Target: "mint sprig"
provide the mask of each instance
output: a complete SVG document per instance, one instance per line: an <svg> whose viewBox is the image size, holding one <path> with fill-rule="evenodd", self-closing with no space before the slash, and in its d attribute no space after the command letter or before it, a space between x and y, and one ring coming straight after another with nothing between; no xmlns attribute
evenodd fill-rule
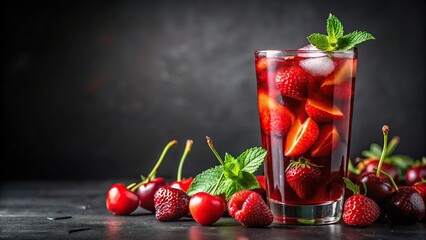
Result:
<svg viewBox="0 0 426 240"><path fill-rule="evenodd" d="M375 39L372 34L364 31L354 31L348 34L344 35L344 29L342 24L338 18L330 13L326 23L326 27L327 35L322 34L318 33L314 33L307 37L308 41L318 49L325 51L344 51L349 50L353 48L357 45L365 41Z"/></svg>
<svg viewBox="0 0 426 240"><path fill-rule="evenodd" d="M225 161L223 161L217 153L210 138L208 136L207 139L209 146L221 164L200 173L195 178L187 192L188 195L191 196L199 192L206 192L210 194L218 195L225 194L227 200L236 192L246 189L252 189L259 188L260 186L256 178L253 174L262 164L265 158L267 151L259 147L254 147L247 150L236 158L228 153L225 154Z"/></svg>

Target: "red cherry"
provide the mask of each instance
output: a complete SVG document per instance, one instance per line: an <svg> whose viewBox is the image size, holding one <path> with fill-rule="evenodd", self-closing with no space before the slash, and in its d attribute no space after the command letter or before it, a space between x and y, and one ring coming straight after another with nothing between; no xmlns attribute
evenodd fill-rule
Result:
<svg viewBox="0 0 426 240"><path fill-rule="evenodd" d="M361 174L359 176L361 177L367 173L376 173L376 169L375 171L374 168L377 168L379 164L379 160L370 158L371 159L366 159L359 163L357 167L357 168L361 170ZM397 182L398 180L398 172L396 168L390 163L386 162L382 162L381 170L387 173ZM384 180L389 182L389 180L386 176L381 173L380 173L379 177L383 179Z"/></svg>
<svg viewBox="0 0 426 240"><path fill-rule="evenodd" d="M373 200L382 208L385 200L392 192L392 187L390 183L379 177L377 177L375 173L367 173L361 177L358 185L360 185L361 193L363 194L365 193L364 189L361 185L365 184L367 189L367 194L365 195Z"/></svg>
<svg viewBox="0 0 426 240"><path fill-rule="evenodd" d="M422 179L426 179L426 165L420 165L418 166L414 166L409 168L406 173L405 176L405 178L406 184L411 186L417 182L421 181Z"/></svg>
<svg viewBox="0 0 426 240"><path fill-rule="evenodd" d="M128 189L122 184L115 184L110 187L107 193L106 202L106 206L109 211L116 215L128 215L134 211L138 207L139 203L139 199L137 195L133 192Z"/></svg>
<svg viewBox="0 0 426 240"><path fill-rule="evenodd" d="M139 197L140 201L139 205L143 208L150 211L155 212L154 195L158 189L162 187L167 185L167 183L165 179L161 177L158 177L141 185L137 188L136 193Z"/></svg>
<svg viewBox="0 0 426 240"><path fill-rule="evenodd" d="M224 210L224 203L221 197L212 195L204 192L199 192L192 196L189 203L189 209L191 214L195 221L202 225L211 225L222 217Z"/></svg>
<svg viewBox="0 0 426 240"><path fill-rule="evenodd" d="M135 184L131 187L130 191L135 192L139 196L140 200L140 206L150 211L155 212L154 195L158 189L167 184L164 178L158 177L153 179L156 172L158 168L161 164L166 154L169 149L177 144L177 140L171 140L165 147L156 164L149 174L147 178L139 183Z"/></svg>
<svg viewBox="0 0 426 240"><path fill-rule="evenodd" d="M187 191L189 188L194 179L192 178L187 178L180 181L176 181L172 182L169 186L173 188L179 189L185 192L187 192Z"/></svg>

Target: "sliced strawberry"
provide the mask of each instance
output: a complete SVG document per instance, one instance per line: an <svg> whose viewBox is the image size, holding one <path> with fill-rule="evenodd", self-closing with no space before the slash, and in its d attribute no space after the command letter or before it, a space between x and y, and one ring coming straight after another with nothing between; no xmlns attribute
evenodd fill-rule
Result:
<svg viewBox="0 0 426 240"><path fill-rule="evenodd" d="M351 99L353 95L353 91L352 80L355 76L357 59L341 58L336 58L335 61L336 67L333 73L329 74L322 83L320 88L321 92L326 94L330 96L333 96L341 100L347 101Z"/></svg>
<svg viewBox="0 0 426 240"><path fill-rule="evenodd" d="M277 70L277 73L275 79L276 85L283 95L297 99L302 100L307 98L308 88L308 83L312 78L304 69L296 65L295 65L288 68L282 69Z"/></svg>
<svg viewBox="0 0 426 240"><path fill-rule="evenodd" d="M322 126L321 126L319 131L320 131L319 135L315 143L313 144L310 152L312 157L322 157L327 155L334 151L338 145L340 141L340 137L337 128L332 124L327 124Z"/></svg>
<svg viewBox="0 0 426 240"><path fill-rule="evenodd" d="M316 97L317 98L311 98L306 101L305 109L308 116L312 118L315 122L330 122L330 121L342 119L345 116L339 108L328 101L327 100Z"/></svg>
<svg viewBox="0 0 426 240"><path fill-rule="evenodd" d="M258 97L259 110L261 126L262 131L266 134L272 134L276 136L283 136L287 134L292 124L293 120L293 116L289 110L284 106L280 104L274 99L270 97L264 92L259 92Z"/></svg>
<svg viewBox="0 0 426 240"><path fill-rule="evenodd" d="M310 148L317 138L319 133L319 126L310 118L308 118L302 123L300 119L297 119L291 127L286 139L285 148L285 156L289 157L290 156L296 156L304 153Z"/></svg>
<svg viewBox="0 0 426 240"><path fill-rule="evenodd" d="M336 85L332 84L330 85L328 81L327 83L326 81L321 85L320 90L323 94L324 93L329 96L333 96L340 100L347 101L351 100L353 96L353 92L352 81L347 81Z"/></svg>
<svg viewBox="0 0 426 240"><path fill-rule="evenodd" d="M336 85L340 84L344 82L350 81L355 77L357 60L356 59L344 58L336 58L335 61L336 66L334 72L328 75L325 80L324 83L327 85Z"/></svg>

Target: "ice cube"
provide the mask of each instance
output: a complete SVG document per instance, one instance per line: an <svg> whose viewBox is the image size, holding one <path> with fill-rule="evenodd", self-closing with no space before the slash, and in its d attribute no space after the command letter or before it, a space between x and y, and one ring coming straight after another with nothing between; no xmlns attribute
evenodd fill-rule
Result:
<svg viewBox="0 0 426 240"><path fill-rule="evenodd" d="M325 76L333 72L334 68L334 64L332 60L328 57L317 57L315 58L311 58L300 61L299 65L303 68L313 76Z"/></svg>
<svg viewBox="0 0 426 240"><path fill-rule="evenodd" d="M323 52L314 52L320 50L316 48L316 47L311 44L310 44L298 49L298 50L302 50L307 52L299 53L298 56L303 57L320 57L325 56L327 55ZM311 51L313 52L310 52Z"/></svg>

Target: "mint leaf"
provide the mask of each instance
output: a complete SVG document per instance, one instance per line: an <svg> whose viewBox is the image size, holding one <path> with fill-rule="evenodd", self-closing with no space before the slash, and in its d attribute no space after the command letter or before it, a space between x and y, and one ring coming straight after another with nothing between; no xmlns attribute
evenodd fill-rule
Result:
<svg viewBox="0 0 426 240"><path fill-rule="evenodd" d="M354 31L348 34L344 35L344 29L342 24L338 18L330 13L326 23L326 27L327 35L316 33L312 34L307 37L308 41L319 50L328 51L344 51L349 50L353 48L357 45L365 41L375 39L372 34L364 31Z"/></svg>
<svg viewBox="0 0 426 240"><path fill-rule="evenodd" d="M330 13L328 19L327 18L326 28L328 36L331 42L337 43L337 39L342 37L344 32L344 29L342 24L339 19Z"/></svg>
<svg viewBox="0 0 426 240"><path fill-rule="evenodd" d="M253 189L261 187L260 186L256 178L253 174L243 171L242 174L243 178L236 181L237 180L226 179L223 185L223 189L220 189L221 191L224 190L225 195L227 200L236 192L247 189L248 190Z"/></svg>
<svg viewBox="0 0 426 240"><path fill-rule="evenodd" d="M373 35L367 32L361 31L354 31L338 39L338 50L340 50L345 51L353 48L357 45L365 41L375 39Z"/></svg>
<svg viewBox="0 0 426 240"><path fill-rule="evenodd" d="M328 40L328 37L325 35L317 33L314 33L307 37L308 41L318 49L321 50L325 51L329 49L331 47Z"/></svg>
<svg viewBox="0 0 426 240"><path fill-rule="evenodd" d="M236 161L240 164L241 170L250 173L254 173L264 161L265 157L266 157L267 151L264 149L260 147L254 147L247 150L237 157Z"/></svg>
<svg viewBox="0 0 426 240"><path fill-rule="evenodd" d="M225 160L223 161L214 147L211 138L207 136L207 142L213 153L219 161L221 165L215 167L207 170L197 175L191 185L187 192L187 194L191 196L199 192L204 192L216 195L225 194L228 200L235 192L247 189L261 188L256 178L253 174L263 162L267 153L266 151L260 147L254 147L249 149L244 152L237 158L235 158L231 155L227 153L225 155Z"/></svg>
<svg viewBox="0 0 426 240"><path fill-rule="evenodd" d="M217 182L219 181L220 177L224 170L222 165L221 165L214 167L207 170L197 175L194 179L187 192L188 195L191 196L195 194L195 193L202 192L212 193Z"/></svg>
<svg viewBox="0 0 426 240"><path fill-rule="evenodd" d="M237 160L232 157L231 155L227 154L225 156L224 177L237 180L242 178L241 169L240 165ZM231 157L228 157L229 156Z"/></svg>

